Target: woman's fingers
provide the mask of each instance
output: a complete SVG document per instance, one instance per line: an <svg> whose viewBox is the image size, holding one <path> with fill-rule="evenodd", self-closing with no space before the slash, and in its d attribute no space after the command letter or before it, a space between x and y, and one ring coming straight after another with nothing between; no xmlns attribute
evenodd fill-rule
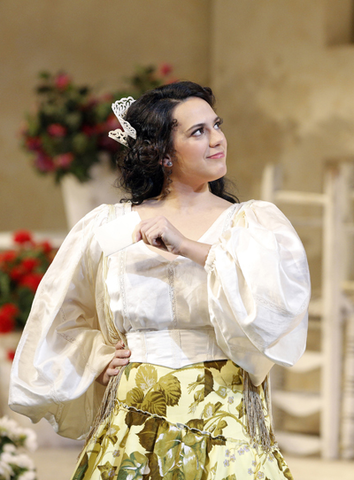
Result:
<svg viewBox="0 0 354 480"><path fill-rule="evenodd" d="M126 349L124 343L121 341L116 344L115 348L116 348L113 359L111 361L107 366L103 372L98 376L96 380L103 385L107 385L109 381L110 377L114 376L118 374L120 370L120 368L128 364L131 353L130 349Z"/></svg>
<svg viewBox="0 0 354 480"><path fill-rule="evenodd" d="M165 217L159 216L141 222L138 226L135 236L137 241L142 240L147 244L173 253L178 254L184 237Z"/></svg>

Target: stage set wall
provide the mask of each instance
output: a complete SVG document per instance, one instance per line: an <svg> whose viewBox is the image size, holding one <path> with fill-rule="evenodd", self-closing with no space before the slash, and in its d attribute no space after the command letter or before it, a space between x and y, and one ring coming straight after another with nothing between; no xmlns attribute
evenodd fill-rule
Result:
<svg viewBox="0 0 354 480"><path fill-rule="evenodd" d="M177 78L188 79L212 86L218 99L217 111L224 119L224 128L229 144L228 165L230 177L236 182L238 195L241 201L259 197L262 171L268 162L282 163L284 173L284 187L319 192L322 187L323 162L328 156L353 154L354 150L354 85L353 0L178 0L107 0L101 3L97 0L49 2L45 0L1 0L0 7L2 40L0 44L1 67L0 84L1 97L0 122L0 188L1 194L0 231L27 228L33 230L66 230L66 224L60 188L49 177L39 176L31 166L29 156L20 149L18 134L26 111L31 111L34 104L34 88L38 71L45 69L54 72L64 68L78 82L100 86L102 90L113 90L124 85L123 78L132 74L136 65L172 63ZM320 254L320 234L304 231L302 235L311 263L316 264Z"/></svg>

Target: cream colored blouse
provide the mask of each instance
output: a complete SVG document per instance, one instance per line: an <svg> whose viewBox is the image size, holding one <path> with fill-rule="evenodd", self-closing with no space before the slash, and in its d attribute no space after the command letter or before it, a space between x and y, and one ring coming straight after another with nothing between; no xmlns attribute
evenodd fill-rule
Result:
<svg viewBox="0 0 354 480"><path fill-rule="evenodd" d="M307 310L310 294L310 282L306 256L302 244L290 223L273 204L253 200L246 203L231 205L198 240L212 245L204 268L187 258L179 257L171 261L152 251L141 241L105 258L95 236L95 232L99 226L131 211L131 204L102 205L83 218L68 235L39 287L13 363L9 402L12 409L28 416L36 423L44 416L59 434L72 438L83 438L88 431L103 396L104 388L94 380L112 359L117 330L123 334L132 353L131 361L151 363L176 368L197 362L229 358L249 372L254 383L260 385L274 363L287 366L293 365L304 352L307 332Z"/></svg>

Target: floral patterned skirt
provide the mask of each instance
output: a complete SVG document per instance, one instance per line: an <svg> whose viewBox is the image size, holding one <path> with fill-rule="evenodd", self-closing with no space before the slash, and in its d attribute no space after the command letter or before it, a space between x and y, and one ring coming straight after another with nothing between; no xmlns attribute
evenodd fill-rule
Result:
<svg viewBox="0 0 354 480"><path fill-rule="evenodd" d="M198 480L233 480L256 479L273 480L293 478L276 444L267 452L251 440L246 430L246 419L243 401L243 389L242 370L229 360L194 364L177 370L149 364L131 363L126 367L119 384L114 411L101 425L82 453L72 480L137 480L141 479ZM269 419L265 405L263 392L261 392L266 422L269 428Z"/></svg>

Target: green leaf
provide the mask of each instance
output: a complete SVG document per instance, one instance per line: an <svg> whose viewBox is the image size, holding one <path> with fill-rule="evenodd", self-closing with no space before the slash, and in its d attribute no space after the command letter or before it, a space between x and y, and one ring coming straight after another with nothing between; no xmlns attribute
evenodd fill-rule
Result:
<svg viewBox="0 0 354 480"><path fill-rule="evenodd" d="M139 441L143 448L149 452L153 451L155 443L160 422L155 418L151 418L146 421L143 429L138 433Z"/></svg>
<svg viewBox="0 0 354 480"><path fill-rule="evenodd" d="M205 423L203 419L190 419L186 424L189 428L193 429L204 430L204 425Z"/></svg>
<svg viewBox="0 0 354 480"><path fill-rule="evenodd" d="M126 425L129 427L136 425L136 426L145 424L146 418L146 414L132 410L129 410L126 415L125 420Z"/></svg>
<svg viewBox="0 0 354 480"><path fill-rule="evenodd" d="M138 387L134 387L134 388L129 391L128 391L127 395L126 400L127 405L137 407L135 408L140 408L140 406L144 399L144 393L142 389Z"/></svg>
<svg viewBox="0 0 354 480"><path fill-rule="evenodd" d="M121 464L117 478L117 480L141 480L146 473L147 475L150 471L148 464L148 458L144 455L137 451L133 452L129 457L124 453L122 465ZM115 477L109 477L112 479Z"/></svg>
<svg viewBox="0 0 354 480"><path fill-rule="evenodd" d="M164 395L161 391L149 391L146 395L142 404L141 405L141 409L150 413L165 416L166 414L167 407L166 403L166 399Z"/></svg>
<svg viewBox="0 0 354 480"><path fill-rule="evenodd" d="M210 361L206 362L207 369L208 368L213 368L218 370L219 371L221 370L224 365L229 361L227 360L220 360L216 361Z"/></svg>
<svg viewBox="0 0 354 480"><path fill-rule="evenodd" d="M139 387L144 391L147 390L152 387L157 383L157 372L156 368L151 365L143 365L139 367L139 368L135 378L136 384Z"/></svg>
<svg viewBox="0 0 354 480"><path fill-rule="evenodd" d="M177 405L179 400L181 396L181 386L180 382L177 377L171 374L168 374L162 377L161 377L158 383L165 396L166 400L166 404L169 406L173 406Z"/></svg>
<svg viewBox="0 0 354 480"><path fill-rule="evenodd" d="M238 406L236 407L236 411L237 410L239 414L238 418L241 419L246 413L243 399L242 399Z"/></svg>

